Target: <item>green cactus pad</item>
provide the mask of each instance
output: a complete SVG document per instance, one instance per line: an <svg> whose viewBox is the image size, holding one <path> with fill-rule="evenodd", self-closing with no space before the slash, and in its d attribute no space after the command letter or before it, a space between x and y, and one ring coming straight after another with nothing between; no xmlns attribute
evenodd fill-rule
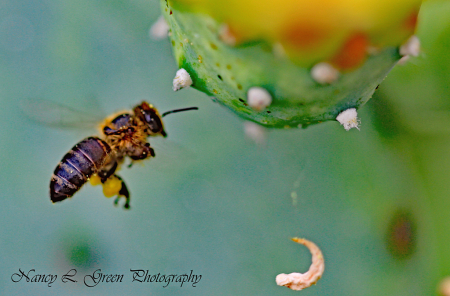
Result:
<svg viewBox="0 0 450 296"><path fill-rule="evenodd" d="M310 75L310 69L297 66L287 59L277 57L272 52L271 46L263 42L256 42L236 47L229 46L219 39L220 24L207 15L175 9L168 1L161 0L162 11L170 27L170 36L175 57L179 67L185 69L192 77L193 87L211 96L243 118L256 122L267 127L276 128L306 126L328 120L334 120L339 113L349 108L358 108L369 100L377 87L400 58L397 48L386 48L378 54L370 56L363 65L354 71L342 74L338 80L331 85L321 85L313 80ZM255 111L246 105L248 89L255 86L264 87L272 96L272 104L263 111Z"/></svg>

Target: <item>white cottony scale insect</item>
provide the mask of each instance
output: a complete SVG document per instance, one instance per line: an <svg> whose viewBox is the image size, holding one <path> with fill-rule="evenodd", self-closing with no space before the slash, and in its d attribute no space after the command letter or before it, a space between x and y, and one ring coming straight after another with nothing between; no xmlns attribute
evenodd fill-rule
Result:
<svg viewBox="0 0 450 296"><path fill-rule="evenodd" d="M352 128L357 128L359 131L359 120L357 117L357 112L355 108L350 108L340 113L336 118L336 119L347 131L351 129Z"/></svg>
<svg viewBox="0 0 450 296"><path fill-rule="evenodd" d="M311 70L311 77L317 82L321 84L330 84L336 81L339 77L339 71L334 68L331 64L324 62L323 62L316 64Z"/></svg>
<svg viewBox="0 0 450 296"><path fill-rule="evenodd" d="M163 16L160 16L157 20L151 27L149 33L150 37L151 37L156 40L158 40L166 38L168 35L169 30L169 26Z"/></svg>
<svg viewBox="0 0 450 296"><path fill-rule="evenodd" d="M271 104L272 100L272 97L269 92L265 89L261 87L252 87L248 90L247 97L248 105L253 109L257 111L261 111Z"/></svg>
<svg viewBox="0 0 450 296"><path fill-rule="evenodd" d="M178 70L174 79L173 80L173 90L176 91L177 91L183 88L191 86L193 82L189 74L185 69L182 68Z"/></svg>
<svg viewBox="0 0 450 296"><path fill-rule="evenodd" d="M420 41L418 37L414 35L413 35L400 47L399 52L402 56L412 56L417 57L420 53Z"/></svg>
<svg viewBox="0 0 450 296"><path fill-rule="evenodd" d="M399 48L399 52L402 56L402 57L398 62L397 64L402 65L406 64L409 60L411 56L415 57L419 56L420 52L420 41L417 36L413 35Z"/></svg>

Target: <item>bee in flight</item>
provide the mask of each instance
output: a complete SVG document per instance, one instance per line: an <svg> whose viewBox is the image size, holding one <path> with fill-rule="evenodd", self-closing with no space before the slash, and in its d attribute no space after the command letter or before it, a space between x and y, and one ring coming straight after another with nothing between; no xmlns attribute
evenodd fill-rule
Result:
<svg viewBox="0 0 450 296"><path fill-rule="evenodd" d="M155 156L155 152L146 139L150 136L167 136L161 118L172 113L199 109L194 107L173 110L160 114L156 108L144 101L138 105L130 112L122 112L108 117L101 126L102 137L89 137L79 142L64 156L54 171L50 184L50 198L53 203L61 201L71 197L88 181L93 185L102 184L105 197L117 196L114 203L117 205L120 198L125 198L124 208L128 209L130 205L130 195L127 187L123 180L116 174L117 169L128 156L132 162L146 159Z"/></svg>

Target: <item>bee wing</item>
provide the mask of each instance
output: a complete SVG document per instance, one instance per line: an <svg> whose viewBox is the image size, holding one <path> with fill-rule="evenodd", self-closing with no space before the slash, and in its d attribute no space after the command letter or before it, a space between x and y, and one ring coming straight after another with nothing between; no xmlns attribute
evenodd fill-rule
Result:
<svg viewBox="0 0 450 296"><path fill-rule="evenodd" d="M150 138L150 143L155 152L155 157L151 159L148 163L149 167L158 171L165 173L173 173L174 168L178 168L182 169L187 167L197 158L196 153L180 144L165 138L158 137L156 138Z"/></svg>
<svg viewBox="0 0 450 296"><path fill-rule="evenodd" d="M102 112L98 112L95 114L81 111L52 101L41 99L23 99L19 101L19 106L23 113L30 119L41 124L58 128L66 128L91 129L96 127L103 119Z"/></svg>

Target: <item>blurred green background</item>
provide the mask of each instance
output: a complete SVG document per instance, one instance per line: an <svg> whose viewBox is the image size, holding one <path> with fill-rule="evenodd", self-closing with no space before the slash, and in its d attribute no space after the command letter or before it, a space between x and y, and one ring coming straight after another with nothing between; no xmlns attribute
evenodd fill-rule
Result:
<svg viewBox="0 0 450 296"><path fill-rule="evenodd" d="M169 40L155 41L148 36L148 29L160 14L157 0L111 1L1 0L0 5L0 164L1 205L0 210L0 295L293 295L289 289L275 285L275 276L280 273L306 272L312 259L308 250L290 241L289 237L298 236L312 240L323 250L326 266L324 275L317 285L299 293L303 295L434 295L441 279L450 274L450 14L450 2L434 1L425 3L421 12L418 33L423 45L423 56L394 69L369 103L361 109L361 131L346 132L337 122L328 122L302 130L269 130L266 145L257 145L245 137L241 120L193 88L174 93L171 87L176 68ZM169 138L167 148L155 149L158 158L119 172L132 193L130 212L112 205L113 200L104 198L99 187L84 186L72 199L52 206L48 194L51 174L63 155L76 143L94 132L87 130L52 129L29 120L19 109L20 99L41 98L82 110L107 114L133 106L145 98L162 111L196 105L201 110L166 117L165 123ZM151 274L193 273L203 275L196 287L172 283L165 289L161 283L132 283L130 269L148 269ZM59 278L50 289L45 283L12 282L10 277L20 269L25 271L35 269L36 273L57 274ZM99 268L105 273L125 274L123 283L101 283L90 289L83 284L83 277ZM73 268L77 268L76 283L60 283L61 276Z"/></svg>

